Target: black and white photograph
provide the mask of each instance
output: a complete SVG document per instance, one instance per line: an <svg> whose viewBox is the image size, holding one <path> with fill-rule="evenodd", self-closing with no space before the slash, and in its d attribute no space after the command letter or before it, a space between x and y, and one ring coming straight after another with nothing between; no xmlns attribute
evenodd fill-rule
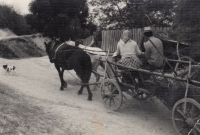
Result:
<svg viewBox="0 0 200 135"><path fill-rule="evenodd" d="M200 0L0 0L0 119L0 135L200 135Z"/></svg>

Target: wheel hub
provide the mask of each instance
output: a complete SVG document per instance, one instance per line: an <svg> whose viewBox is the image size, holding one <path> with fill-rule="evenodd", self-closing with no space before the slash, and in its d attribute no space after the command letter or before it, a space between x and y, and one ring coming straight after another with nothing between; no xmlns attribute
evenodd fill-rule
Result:
<svg viewBox="0 0 200 135"><path fill-rule="evenodd" d="M112 92L108 92L110 93L108 94L110 99L113 97Z"/></svg>
<svg viewBox="0 0 200 135"><path fill-rule="evenodd" d="M191 127L193 127L195 125L195 121L191 118L187 118L186 121L187 124Z"/></svg>
<svg viewBox="0 0 200 135"><path fill-rule="evenodd" d="M102 94L103 98L109 98L110 99L114 97L110 91L108 94Z"/></svg>

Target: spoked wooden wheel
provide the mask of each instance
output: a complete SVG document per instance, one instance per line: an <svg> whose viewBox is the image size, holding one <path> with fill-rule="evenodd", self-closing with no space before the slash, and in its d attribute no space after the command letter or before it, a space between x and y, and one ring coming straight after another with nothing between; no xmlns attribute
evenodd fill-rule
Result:
<svg viewBox="0 0 200 135"><path fill-rule="evenodd" d="M172 113L172 120L174 127L176 131L179 135L200 135L200 104L196 101L194 99L186 98L187 99L182 99L176 102L173 108Z"/></svg>
<svg viewBox="0 0 200 135"><path fill-rule="evenodd" d="M114 111L118 110L121 107L123 100L122 92L119 86L115 80L113 79L107 79L104 81L102 81L101 88L101 94L105 107Z"/></svg>
<svg viewBox="0 0 200 135"><path fill-rule="evenodd" d="M145 80L147 81L143 81L140 85L139 88L136 88L135 93L137 95L133 96L133 97L138 100L146 100L153 95L153 94L155 90L155 84L151 81Z"/></svg>
<svg viewBox="0 0 200 135"><path fill-rule="evenodd" d="M177 63L175 69L176 71L182 69L187 69L189 65L190 64L184 63ZM190 61L190 59L193 63L194 60L188 56L182 56L180 59L180 60L185 61Z"/></svg>

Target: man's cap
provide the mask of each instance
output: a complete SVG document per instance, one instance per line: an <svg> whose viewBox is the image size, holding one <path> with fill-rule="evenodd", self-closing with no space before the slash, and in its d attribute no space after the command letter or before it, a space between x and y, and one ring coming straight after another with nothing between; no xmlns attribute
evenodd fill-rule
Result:
<svg viewBox="0 0 200 135"><path fill-rule="evenodd" d="M152 32L152 30L150 26L146 27L144 27L144 29L143 34L148 32Z"/></svg>

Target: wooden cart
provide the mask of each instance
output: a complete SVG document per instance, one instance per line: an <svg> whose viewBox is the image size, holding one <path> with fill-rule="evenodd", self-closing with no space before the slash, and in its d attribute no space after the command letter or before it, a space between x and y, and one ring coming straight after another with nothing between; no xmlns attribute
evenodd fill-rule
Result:
<svg viewBox="0 0 200 135"><path fill-rule="evenodd" d="M179 49L179 43L176 48L177 52L178 60L167 59L162 55L165 59L165 63L170 67L170 70L165 71L162 69L155 70L153 71L131 67L127 67L108 60L100 60L106 63L104 76L100 86L101 92L101 96L104 104L106 108L116 111L120 108L123 102L123 98L126 98L123 93L125 92L133 97L138 100L145 100L155 96L167 106L172 112L172 121L175 129L179 135L200 135L200 65L194 62L190 57L186 56L180 56L178 51ZM111 67L114 76L110 76L106 77L106 68L107 66ZM171 66L170 62L175 64L175 66ZM123 70L117 70L121 68Z"/></svg>

